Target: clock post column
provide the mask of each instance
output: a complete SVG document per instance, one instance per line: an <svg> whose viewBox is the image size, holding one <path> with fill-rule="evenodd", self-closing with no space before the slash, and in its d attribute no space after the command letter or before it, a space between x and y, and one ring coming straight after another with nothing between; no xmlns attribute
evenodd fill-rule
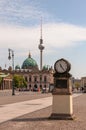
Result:
<svg viewBox="0 0 86 130"><path fill-rule="evenodd" d="M49 117L52 119L73 119L73 109L72 94L72 89L71 78L71 74L68 73L67 70L66 71L62 73L62 72L60 73L59 71L55 71L54 76L54 88L52 93L53 97L52 112L51 116ZM60 60L60 63L63 67L63 63L62 65ZM55 67L55 70L58 70L58 68L56 69ZM56 64L55 62L55 66L56 68Z"/></svg>

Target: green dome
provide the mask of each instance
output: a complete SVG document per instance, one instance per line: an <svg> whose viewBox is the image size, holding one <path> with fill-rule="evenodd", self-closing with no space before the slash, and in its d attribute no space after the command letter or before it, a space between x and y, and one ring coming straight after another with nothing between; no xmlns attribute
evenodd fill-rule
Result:
<svg viewBox="0 0 86 130"><path fill-rule="evenodd" d="M30 53L28 57L25 61L24 61L22 65L22 69L26 69L33 68L33 67L38 68L38 66L36 62L33 58L32 59Z"/></svg>
<svg viewBox="0 0 86 130"><path fill-rule="evenodd" d="M21 66L17 65L16 64L15 69L20 69L20 67Z"/></svg>
<svg viewBox="0 0 86 130"><path fill-rule="evenodd" d="M43 68L43 70L48 70L48 65L44 65Z"/></svg>

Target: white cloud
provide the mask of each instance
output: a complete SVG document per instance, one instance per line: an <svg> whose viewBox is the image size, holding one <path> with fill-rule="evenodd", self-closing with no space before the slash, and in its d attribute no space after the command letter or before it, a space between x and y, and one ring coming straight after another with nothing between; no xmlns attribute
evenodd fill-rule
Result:
<svg viewBox="0 0 86 130"><path fill-rule="evenodd" d="M78 43L76 42L86 41L86 28L80 27L74 25L61 23L56 23L58 24L47 24L43 25L43 36L44 42L46 47L50 48L55 47L55 48L62 47L72 46L73 45ZM3 25L5 26L0 26L0 47L5 48L6 46L9 47L17 49L23 48L27 48L31 50L32 50L36 49L39 43L40 35L40 28L39 26L24 28L26 27L19 27L9 26Z"/></svg>
<svg viewBox="0 0 86 130"><path fill-rule="evenodd" d="M81 27L69 24L62 23L59 23L55 24L51 24L45 25L45 33L44 31L45 35L44 33L47 43L54 47L65 47L70 46L74 44L77 44L77 42L86 41L86 28Z"/></svg>
<svg viewBox="0 0 86 130"><path fill-rule="evenodd" d="M26 47L33 49L35 48L35 44L37 43L38 37L37 32L38 32L37 30L39 29L35 28L26 28L20 27L22 28L18 27L17 28L15 27L9 26L11 27L5 26L0 26L0 36L1 34L0 41L1 45L0 45L3 49L4 48L7 46L13 48L18 48L16 49L21 48L28 48Z"/></svg>
<svg viewBox="0 0 86 130"><path fill-rule="evenodd" d="M27 0L29 1L25 0L0 0L0 23L5 23L19 25L21 24L22 25L32 24L33 20L39 20L40 16L42 16L47 19L48 16L49 18L49 14L46 12L41 10L39 1L35 0L34 1L32 0Z"/></svg>

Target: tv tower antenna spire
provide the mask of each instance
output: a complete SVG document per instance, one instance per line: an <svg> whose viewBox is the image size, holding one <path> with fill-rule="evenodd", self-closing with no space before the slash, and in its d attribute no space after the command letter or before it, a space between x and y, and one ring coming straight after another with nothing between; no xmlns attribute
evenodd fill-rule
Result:
<svg viewBox="0 0 86 130"><path fill-rule="evenodd" d="M41 32L40 43L38 47L40 51L40 70L42 70L42 66L43 58L43 53L42 55L44 48L45 47L41 44L43 44L42 33L42 16L41 19L41 31L40 29Z"/></svg>
<svg viewBox="0 0 86 130"><path fill-rule="evenodd" d="M42 38L42 16L41 18L41 40ZM43 40L42 39L42 41L43 41Z"/></svg>

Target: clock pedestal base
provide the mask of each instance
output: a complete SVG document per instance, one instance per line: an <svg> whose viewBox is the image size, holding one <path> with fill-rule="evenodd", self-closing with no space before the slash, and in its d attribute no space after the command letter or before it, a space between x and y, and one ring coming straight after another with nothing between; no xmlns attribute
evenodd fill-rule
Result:
<svg viewBox="0 0 86 130"><path fill-rule="evenodd" d="M52 109L52 113L50 117L52 119L73 119L73 114L72 101L72 95L53 95L53 102Z"/></svg>

